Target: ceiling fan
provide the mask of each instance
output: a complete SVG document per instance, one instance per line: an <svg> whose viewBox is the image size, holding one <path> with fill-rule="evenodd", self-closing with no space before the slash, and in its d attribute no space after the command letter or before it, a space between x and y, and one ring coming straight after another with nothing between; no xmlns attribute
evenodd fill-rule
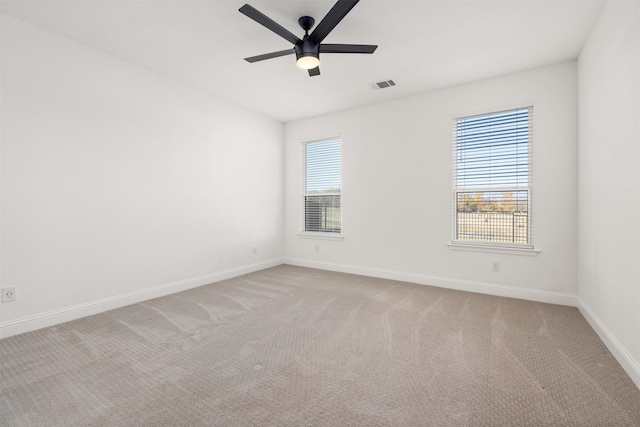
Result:
<svg viewBox="0 0 640 427"><path fill-rule="evenodd" d="M301 39L247 3L238 10L242 13L283 38L294 44L293 48L246 58L244 59L251 63L296 53L297 66L308 70L309 76L315 76L320 75L319 64L319 53L348 53L371 54L376 50L377 45L339 44L325 44L321 43L337 25L351 10L360 0L339 0L332 8L313 31L310 35L309 30L313 27L315 22L314 18L307 16L303 16L297 21L306 34Z"/></svg>

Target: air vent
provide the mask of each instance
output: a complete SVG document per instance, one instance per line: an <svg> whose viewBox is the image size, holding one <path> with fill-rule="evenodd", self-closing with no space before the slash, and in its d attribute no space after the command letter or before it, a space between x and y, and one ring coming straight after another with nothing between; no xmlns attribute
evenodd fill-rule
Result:
<svg viewBox="0 0 640 427"><path fill-rule="evenodd" d="M396 84L393 80L389 79L390 80L386 80L378 82L371 84L372 88L376 90L383 89L395 86Z"/></svg>

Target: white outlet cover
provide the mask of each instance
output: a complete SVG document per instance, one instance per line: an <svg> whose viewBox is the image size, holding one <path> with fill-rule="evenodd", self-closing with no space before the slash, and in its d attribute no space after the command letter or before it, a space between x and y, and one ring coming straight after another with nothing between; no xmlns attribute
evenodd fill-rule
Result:
<svg viewBox="0 0 640 427"><path fill-rule="evenodd" d="M10 287L6 288L2 288L2 302L6 302L15 301L16 297L16 288L14 287Z"/></svg>

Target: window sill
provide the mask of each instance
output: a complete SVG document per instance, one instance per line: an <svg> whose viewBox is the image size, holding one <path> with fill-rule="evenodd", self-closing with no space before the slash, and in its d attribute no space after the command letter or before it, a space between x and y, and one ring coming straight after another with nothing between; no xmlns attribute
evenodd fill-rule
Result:
<svg viewBox="0 0 640 427"><path fill-rule="evenodd" d="M497 246L491 245L469 244L452 242L448 244L449 249L454 250L467 251L491 253L508 254L526 256L536 256L540 253L540 249L521 247Z"/></svg>
<svg viewBox="0 0 640 427"><path fill-rule="evenodd" d="M297 235L301 238L317 239L330 240L343 240L343 235L340 233L332 233L310 232L299 232Z"/></svg>

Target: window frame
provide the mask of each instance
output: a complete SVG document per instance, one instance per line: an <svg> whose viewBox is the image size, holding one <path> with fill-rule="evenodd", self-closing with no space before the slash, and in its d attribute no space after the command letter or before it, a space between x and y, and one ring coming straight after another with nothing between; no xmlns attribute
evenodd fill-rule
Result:
<svg viewBox="0 0 640 427"><path fill-rule="evenodd" d="M342 189L342 140L341 136L336 136L305 141L300 142L300 219L298 236L304 238L310 238L334 240L343 240ZM339 148L339 187L337 192L308 192L307 189L308 176L307 171L307 148L309 144L328 143L333 142L338 142ZM339 204L339 222L340 226L339 231L307 231L307 214L306 210L307 204L307 198L313 196L338 196Z"/></svg>
<svg viewBox="0 0 640 427"><path fill-rule="evenodd" d="M536 256L539 251L534 248L534 229L533 176L533 154L534 108L533 103L511 107L487 110L478 113L457 115L452 118L452 221L452 238L449 248L459 250L468 250L484 252L491 252L512 253ZM458 187L458 120L513 112L527 109L527 125L528 129L527 140L527 181L526 185L501 186L489 187L481 185L480 186ZM471 194L493 192L512 193L527 191L527 243L516 243L500 241L462 239L458 239L458 200L459 194L467 193ZM516 232L512 232L514 239Z"/></svg>

